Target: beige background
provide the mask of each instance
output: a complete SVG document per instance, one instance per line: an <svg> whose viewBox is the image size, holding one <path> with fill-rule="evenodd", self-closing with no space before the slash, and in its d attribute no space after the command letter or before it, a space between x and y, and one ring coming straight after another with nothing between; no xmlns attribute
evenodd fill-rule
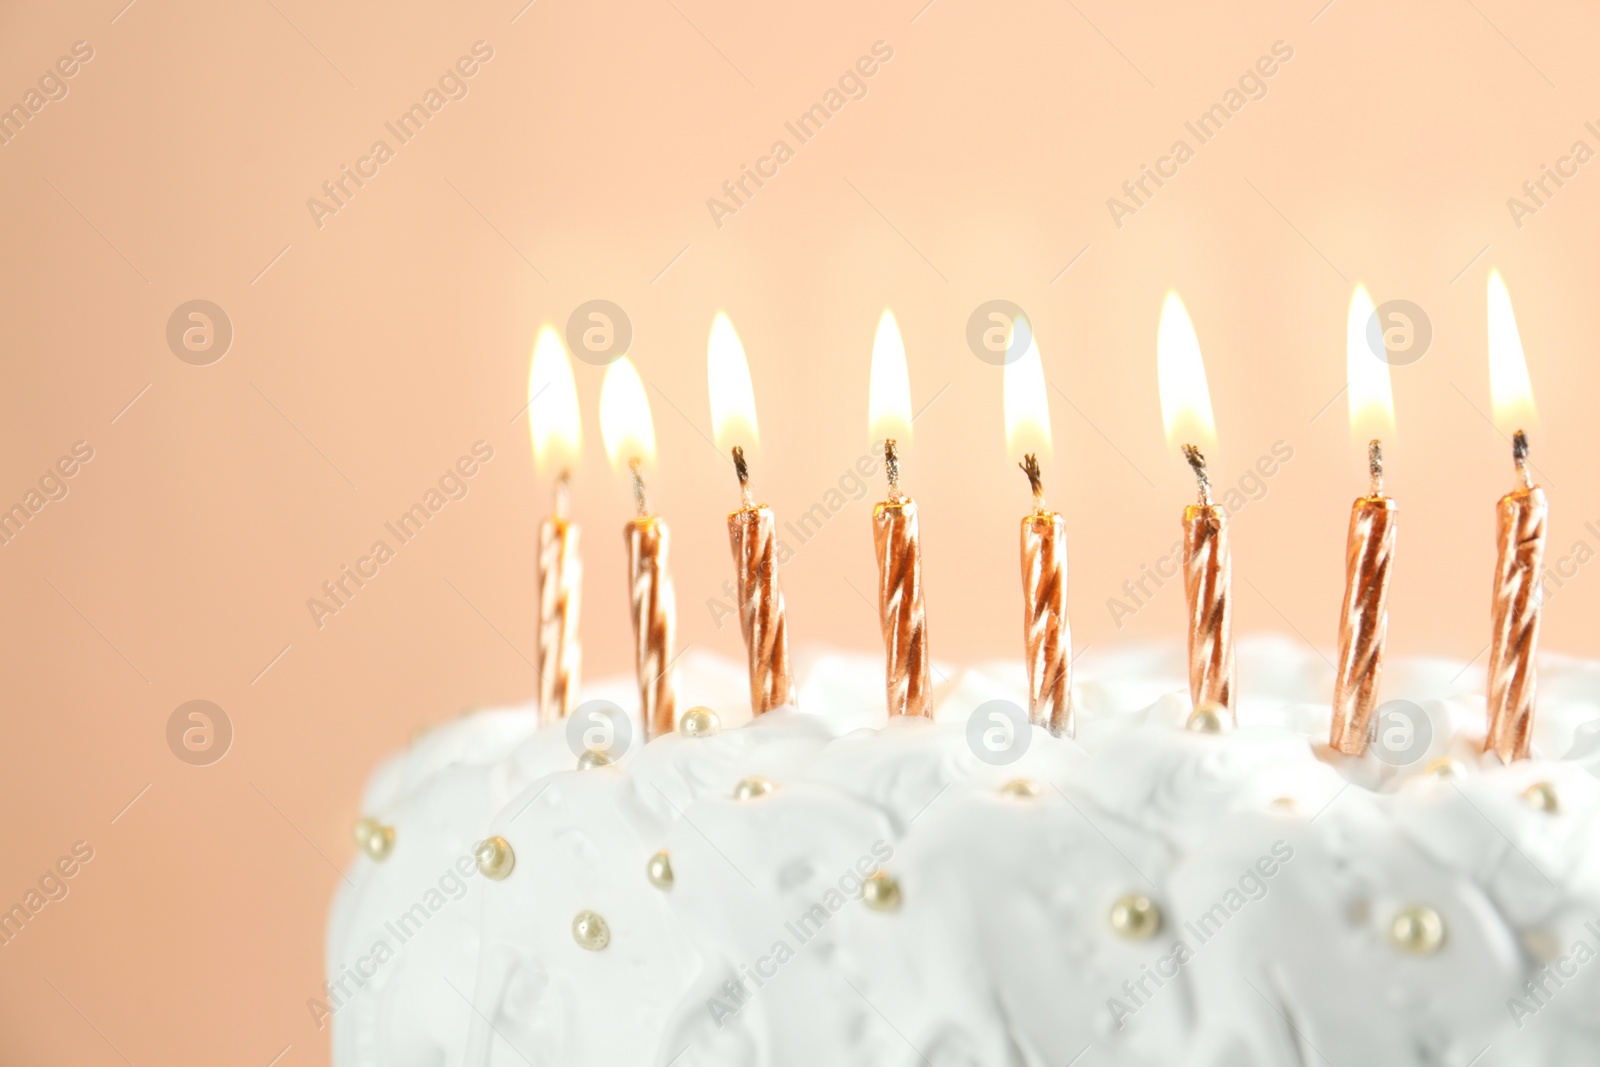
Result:
<svg viewBox="0 0 1600 1067"><path fill-rule="evenodd" d="M1493 499L1511 484L1507 444L1488 423L1484 277L1497 264L1511 288L1543 417L1535 458L1553 499L1552 560L1600 519L1593 468L1599 163L1588 164L1518 229L1505 202L1600 120L1600 80L1590 54L1600 18L1583 6L1454 0L1394 9L1375 0L1245 3L1207 12L1108 2L746 5L700 0L319 5L300 0L95 0L0 11L0 103L17 101L80 39L95 55L0 153L0 303L6 358L0 397L0 504L16 503L80 439L95 456L0 554L5 633L0 903L16 902L80 839L96 854L0 956L0 1059L7 1063L324 1063L328 1052L304 1005L318 985L323 924L365 774L423 723L533 693L534 534L550 488L534 480L522 397L535 330L600 297L628 310L661 441L657 507L673 524L683 641L737 656L737 626L716 627L706 606L731 572L721 518L737 497L727 465L710 447L703 350L713 312L727 309L748 348L764 434L759 491L788 520L815 504L865 448L869 342L884 305L900 316L920 417L906 481L923 506L932 642L952 662L1017 652L1016 537L1026 482L1003 458L999 374L966 348L965 320L982 300L1008 298L1032 312L1049 375L1057 448L1045 476L1071 528L1074 630L1080 646L1177 635L1182 595L1171 585L1118 631L1106 601L1169 549L1191 484L1162 441L1153 367L1157 309L1168 286L1187 300L1206 356L1222 447L1213 464L1226 484L1281 439L1295 455L1235 521L1240 629L1292 631L1325 650L1335 639L1346 511L1364 476L1343 420L1344 316L1353 283L1422 305L1436 330L1431 352L1395 375L1399 428L1389 483L1404 508L1390 647L1470 659L1486 642ZM598 447L598 368L577 364L587 439L574 500L589 551L583 632L590 676L625 667L621 526L630 504ZM783 573L795 640L873 647L867 498L844 509ZM305 603L480 438L496 457L345 609L316 629ZM1294 53L1253 100L1120 230L1105 203L1281 39ZM305 204L480 39L494 54L454 100L319 229ZM894 58L720 230L705 204L880 39ZM227 758L207 768L181 764L164 741L172 709L199 697L222 705L237 731ZM225 308L236 336L220 362L193 367L167 348L168 315L195 297ZM1546 648L1591 653L1600 581L1584 568L1548 606Z"/></svg>

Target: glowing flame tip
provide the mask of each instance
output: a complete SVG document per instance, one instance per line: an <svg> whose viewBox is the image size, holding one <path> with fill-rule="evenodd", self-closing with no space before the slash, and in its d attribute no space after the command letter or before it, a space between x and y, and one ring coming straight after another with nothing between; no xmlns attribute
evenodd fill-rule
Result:
<svg viewBox="0 0 1600 1067"><path fill-rule="evenodd" d="M1215 425L1204 366L1196 333L1183 302L1175 291L1168 291L1163 303L1158 330L1157 357L1158 384L1165 432L1169 446L1177 448L1184 444L1192 444L1204 451L1214 450L1216 442Z"/></svg>
<svg viewBox="0 0 1600 1067"><path fill-rule="evenodd" d="M911 439L912 413L906 355L903 340L892 310L885 310L880 319L873 344L869 388L869 435L874 440L893 438L904 448Z"/></svg>
<svg viewBox="0 0 1600 1067"><path fill-rule="evenodd" d="M561 337L551 326L540 327L531 361L528 385L528 410L536 469L542 474L556 472L576 462L581 449L581 418L571 363Z"/></svg>
<svg viewBox="0 0 1600 1067"><path fill-rule="evenodd" d="M600 400L600 418L602 435L611 467L619 473L627 469L630 460L638 458L646 465L654 464L656 449L655 436L649 402L642 382L633 364L626 356L614 360L607 369L602 385Z"/></svg>

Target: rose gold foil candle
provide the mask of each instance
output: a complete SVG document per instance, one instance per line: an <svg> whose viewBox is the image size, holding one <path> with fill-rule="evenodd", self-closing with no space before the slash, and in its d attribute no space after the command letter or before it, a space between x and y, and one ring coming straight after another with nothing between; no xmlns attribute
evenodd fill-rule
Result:
<svg viewBox="0 0 1600 1067"><path fill-rule="evenodd" d="M1529 467L1529 445L1523 427L1537 419L1526 361L1508 291L1498 271L1490 270L1487 297L1490 386L1494 423L1502 433L1511 432L1513 458L1520 486L1498 501L1497 560L1493 591L1492 629L1487 679L1487 749L1507 763L1530 756L1536 697L1536 657L1542 601L1540 589L1548 521L1548 504L1544 491L1533 483Z"/></svg>
<svg viewBox="0 0 1600 1067"><path fill-rule="evenodd" d="M1204 453L1191 441L1215 442L1215 429L1206 375L1196 332L1179 294L1170 291L1163 300L1157 336L1157 375L1164 428L1169 445L1180 449L1198 481L1198 502L1183 511L1183 571L1188 613L1187 635L1189 687L1195 712L1215 710L1204 705L1219 705L1227 711L1229 721L1236 722L1233 699L1234 651L1232 632L1231 564L1226 511L1212 502Z"/></svg>
<svg viewBox="0 0 1600 1067"><path fill-rule="evenodd" d="M568 519L569 479L564 471L557 481L554 514L541 524L539 551L539 603L538 650L540 681L539 721L544 724L566 717L573 708L578 687L581 655L578 633L582 568L579 553L579 528Z"/></svg>
<svg viewBox="0 0 1600 1067"><path fill-rule="evenodd" d="M707 382L716 446L730 450L741 491L742 507L728 515L727 526L735 570L741 632L746 647L752 715L761 715L777 707L796 703L795 685L789 651L784 601L778 575L780 551L773 510L756 502L750 488L746 448L757 448L759 438L752 381L742 342L728 317L720 311L714 319L708 344Z"/></svg>
<svg viewBox="0 0 1600 1067"><path fill-rule="evenodd" d="M1070 698L1071 666L1071 635L1066 610L1067 568L1065 525L1061 514L1048 510L1044 500L1040 471L1036 456L1030 452L1020 465L1029 478L1036 509L1021 520L1021 553L1026 662L1029 681L1029 713L1031 722L1044 726L1057 736L1073 736L1075 731Z"/></svg>
<svg viewBox="0 0 1600 1067"><path fill-rule="evenodd" d="M886 441L884 455L888 487L887 499L873 508L872 525L879 576L878 612L885 646L887 711L890 716L929 716L931 663L928 650L919 526L917 505L900 489L900 455L897 441L909 440L913 420L906 355L903 340L892 312L885 310L880 318L873 344L869 390L869 436Z"/></svg>
<svg viewBox="0 0 1600 1067"><path fill-rule="evenodd" d="M1233 699L1234 671L1234 648L1232 631L1231 558L1225 509L1213 503L1204 457L1196 446L1186 444L1182 449L1197 478L1199 503L1185 507L1183 518L1183 569L1188 612L1188 652L1191 701L1196 710L1211 702L1225 707L1236 722Z"/></svg>
<svg viewBox="0 0 1600 1067"><path fill-rule="evenodd" d="M640 696L640 718L647 741L676 729L675 604L668 565L669 532L665 523L651 512L646 498L642 464L655 458L655 435L644 385L626 355L611 362L602 384L600 410L602 434L613 469L620 470L626 465L632 484L636 516L625 524L624 535L628 561L629 604L635 647L636 680Z"/></svg>
<svg viewBox="0 0 1600 1067"><path fill-rule="evenodd" d="M888 499L874 506L873 533L879 572L879 610L886 655L886 695L889 715L928 716L931 687L917 505L899 488L899 466L895 440L887 439L885 450L885 464L889 488Z"/></svg>
<svg viewBox="0 0 1600 1067"><path fill-rule="evenodd" d="M567 466L578 461L581 445L581 424L576 389L566 349L558 334L548 325L539 330L529 372L527 408L536 470L542 473L556 472L553 515L544 521L539 530L537 651L539 682L539 720L543 725L565 717L573 708L579 684L581 649L578 635L582 572L578 526L570 520L570 479Z"/></svg>
<svg viewBox="0 0 1600 1067"><path fill-rule="evenodd" d="M1387 598L1396 540L1398 509L1394 500L1382 493L1382 456L1380 442L1374 439L1369 446L1371 493L1354 501L1347 538L1345 595L1342 607L1330 746L1349 755L1361 755L1367 748L1378 691L1388 621Z"/></svg>
<svg viewBox="0 0 1600 1067"><path fill-rule="evenodd" d="M742 448L734 446L732 454L745 506L728 515L727 526L735 568L741 629L747 652L752 713L759 716L775 707L796 703L795 687L789 651L783 594L778 579L778 555L774 513L768 506L756 504L749 488L749 474Z"/></svg>
<svg viewBox="0 0 1600 1067"><path fill-rule="evenodd" d="M675 604L668 564L669 530L663 521L649 513L638 459L631 462L638 515L626 523L624 533L628 556L631 617L636 649L636 676L640 693L640 707L647 740L674 731L676 722L676 673L672 668L675 639Z"/></svg>
<svg viewBox="0 0 1600 1067"><path fill-rule="evenodd" d="M1513 437L1513 453L1522 486L1498 501L1497 556L1493 595L1492 633L1488 669L1487 699L1488 725L1486 748L1507 763L1530 756L1536 689L1536 653L1541 613L1539 586L1547 534L1548 504L1543 489L1533 484L1527 468L1528 442L1520 429Z"/></svg>

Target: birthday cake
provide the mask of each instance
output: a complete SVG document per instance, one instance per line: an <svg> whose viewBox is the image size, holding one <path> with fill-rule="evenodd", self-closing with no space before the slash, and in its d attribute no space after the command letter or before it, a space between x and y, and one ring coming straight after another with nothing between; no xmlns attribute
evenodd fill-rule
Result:
<svg viewBox="0 0 1600 1067"><path fill-rule="evenodd" d="M539 727L533 708L482 709L432 728L378 770L365 791L356 856L339 888L327 932L327 983L306 1001L319 1026L331 1028L335 1067L366 1065L934 1065L1270 1067L1281 1065L1594 1065L1600 1058L1600 663L1544 657L1532 758L1507 766L1484 754L1483 672L1442 660L1391 660L1371 746L1358 758L1328 750L1333 669L1314 651L1266 637L1238 644L1237 723L1191 713L1183 650L1158 646L1087 657L1074 669L1075 737L1026 725L1027 681L1020 663L937 670L932 719L885 718L881 658L817 653L802 660L797 704L751 719L745 666L690 652L681 661L679 730L644 743L633 680L589 686L572 718Z"/></svg>

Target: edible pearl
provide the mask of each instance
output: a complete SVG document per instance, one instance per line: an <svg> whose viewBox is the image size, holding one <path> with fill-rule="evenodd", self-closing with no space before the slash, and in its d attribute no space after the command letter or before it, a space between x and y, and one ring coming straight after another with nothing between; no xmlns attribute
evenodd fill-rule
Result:
<svg viewBox="0 0 1600 1067"><path fill-rule="evenodd" d="M670 891L674 884L674 873L671 865L668 851L664 849L652 855L647 863L647 876L652 885L664 891Z"/></svg>
<svg viewBox="0 0 1600 1067"><path fill-rule="evenodd" d="M577 914L572 922L572 933L575 940L580 947L590 951L600 951L608 946L610 939L609 927L603 917L592 911L585 910Z"/></svg>
<svg viewBox="0 0 1600 1067"><path fill-rule="evenodd" d="M736 785L733 795L735 799L743 801L766 795L772 792L775 787L771 781L758 776L751 776L743 779Z"/></svg>
<svg viewBox="0 0 1600 1067"><path fill-rule="evenodd" d="M1430 954L1438 950L1444 941L1445 932L1442 917L1432 908L1425 905L1413 905L1400 912L1394 919L1390 929L1390 936L1395 945L1402 950L1414 954Z"/></svg>
<svg viewBox="0 0 1600 1067"><path fill-rule="evenodd" d="M701 705L688 710L682 717L677 731L689 737L707 737L718 733L720 729L720 720L712 709Z"/></svg>
<svg viewBox="0 0 1600 1067"><path fill-rule="evenodd" d="M1144 940L1153 936L1160 929L1162 918L1159 908L1145 896L1138 894L1126 894L1115 902L1110 912L1109 921L1114 931L1128 940Z"/></svg>
<svg viewBox="0 0 1600 1067"><path fill-rule="evenodd" d="M1270 802L1269 808L1273 811L1286 814L1294 814L1299 812L1299 803L1296 798L1288 796L1281 796Z"/></svg>
<svg viewBox="0 0 1600 1067"><path fill-rule="evenodd" d="M577 762L577 770L585 771L610 765L612 761L604 752L593 749L587 749L579 758Z"/></svg>
<svg viewBox="0 0 1600 1067"><path fill-rule="evenodd" d="M901 890L898 882L888 874L879 871L868 877L863 884L862 900L867 907L875 911L886 912L898 910L901 902Z"/></svg>
<svg viewBox="0 0 1600 1067"><path fill-rule="evenodd" d="M395 831L393 827L383 825L374 819L366 818L357 823L356 834L357 842L372 860L381 862L391 853L395 840Z"/></svg>
<svg viewBox="0 0 1600 1067"><path fill-rule="evenodd" d="M1425 774L1445 779L1453 779L1462 777L1461 767L1454 759L1447 757L1441 757L1430 762L1425 769Z"/></svg>
<svg viewBox="0 0 1600 1067"><path fill-rule="evenodd" d="M1196 707L1187 720L1186 725L1187 729L1194 732L1213 733L1222 733L1230 723L1227 710L1223 705L1213 702L1207 702Z"/></svg>
<svg viewBox="0 0 1600 1067"><path fill-rule="evenodd" d="M1042 787L1038 782L1026 779L1016 779L1006 783L1002 786L1000 791L1003 795L1024 798L1035 798L1042 794Z"/></svg>
<svg viewBox="0 0 1600 1067"><path fill-rule="evenodd" d="M511 873L515 865L515 855L512 848L505 838L498 836L493 836L481 842L475 850L476 865L480 873L493 880L503 880Z"/></svg>
<svg viewBox="0 0 1600 1067"><path fill-rule="evenodd" d="M1553 785L1547 782L1538 782L1528 787L1522 795L1525 802L1535 809L1554 815L1559 812L1559 802L1557 794Z"/></svg>

